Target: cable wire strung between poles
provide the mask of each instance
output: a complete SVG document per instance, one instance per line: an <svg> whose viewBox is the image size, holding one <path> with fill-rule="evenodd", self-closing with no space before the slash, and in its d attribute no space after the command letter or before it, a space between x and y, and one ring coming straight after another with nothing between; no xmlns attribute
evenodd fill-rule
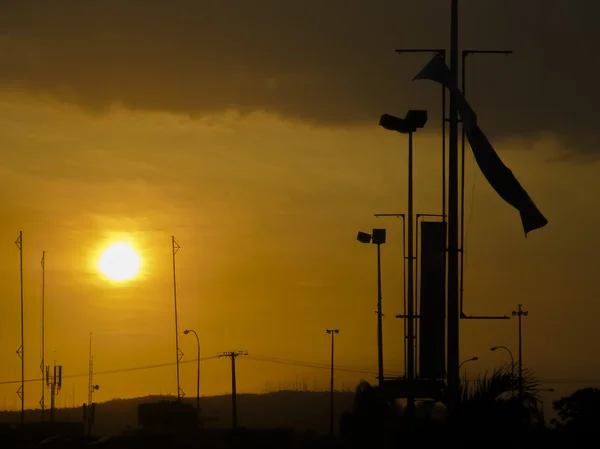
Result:
<svg viewBox="0 0 600 449"><path fill-rule="evenodd" d="M271 363L275 363L314 368L331 370L331 366L330 365L313 362L308 362L286 359L282 359L260 356L248 356L246 359ZM337 366L334 366L334 371L358 373L361 374L368 374L377 375L379 374L375 371L367 369L353 368L345 368ZM400 377L402 375L398 373L388 373L392 376Z"/></svg>
<svg viewBox="0 0 600 449"><path fill-rule="evenodd" d="M118 373L138 371L152 369L167 367L175 365L175 362L166 362L164 363L126 368L94 372L94 375L118 374ZM66 375L62 378L72 378L85 377L89 375L89 373ZM20 383L20 380L13 380L9 381L0 381L0 385L4 385ZM219 358L216 356L202 357L200 361L212 360ZM197 362L196 358L179 362L182 364ZM26 379L25 382L40 382L39 378L34 378L32 379Z"/></svg>
<svg viewBox="0 0 600 449"><path fill-rule="evenodd" d="M271 363L275 363L312 368L325 369L330 370L330 365L313 362L300 361L288 359L281 359L265 356L247 356L246 359ZM174 361L165 363L118 369L95 372L94 375L103 375L146 370L167 367L175 365ZM540 384L600 384L600 379L549 379L541 379ZM367 369L349 368L343 368L338 366L333 369L342 372L348 372L362 374L371 374L376 375L376 371L371 371ZM87 377L90 373L82 373L62 376L65 378L72 378ZM20 380L0 381L0 385L21 384ZM199 361L205 361L218 359L218 356L201 357ZM181 364L187 364L197 362L197 358L182 361ZM41 378L33 378L29 379L25 379L25 383L34 382L39 382ZM400 374L390 373L393 376L400 376ZM477 377L467 379L476 381Z"/></svg>

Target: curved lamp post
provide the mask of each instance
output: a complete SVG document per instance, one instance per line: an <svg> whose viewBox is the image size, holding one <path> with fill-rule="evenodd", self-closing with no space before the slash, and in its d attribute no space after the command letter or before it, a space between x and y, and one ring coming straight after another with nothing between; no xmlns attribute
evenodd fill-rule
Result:
<svg viewBox="0 0 600 449"><path fill-rule="evenodd" d="M197 334L194 330L190 329L187 329L183 331L184 335L189 335L187 334L192 333L195 335L197 342L197 391L196 398L197 408L199 411L200 407L200 343L199 338Z"/></svg>
<svg viewBox="0 0 600 449"><path fill-rule="evenodd" d="M471 358L463 361L463 362L460 363L459 368L459 369L466 363L473 361L477 361L479 357L475 356Z"/></svg>

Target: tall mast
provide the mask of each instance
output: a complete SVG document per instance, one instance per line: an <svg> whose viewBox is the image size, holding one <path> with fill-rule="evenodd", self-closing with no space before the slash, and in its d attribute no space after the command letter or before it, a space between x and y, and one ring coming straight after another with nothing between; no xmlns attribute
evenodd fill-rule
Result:
<svg viewBox="0 0 600 449"><path fill-rule="evenodd" d="M42 253L41 265L42 271L42 287L41 310L41 361L40 365L41 375L41 396L40 403L42 414L42 422L45 418L45 250Z"/></svg>
<svg viewBox="0 0 600 449"><path fill-rule="evenodd" d="M17 353L21 360L21 387L16 391L21 400L21 425L24 425L24 413L25 409L24 398L24 381L25 383L24 374L25 370L24 357L24 304L23 281L23 233L21 230L19 236L15 243L19 250L20 260L20 310L21 332L21 344L17 351Z"/></svg>
<svg viewBox="0 0 600 449"><path fill-rule="evenodd" d="M458 122L456 88L458 82L458 0L451 0L450 68L451 74L449 135L448 170L448 262L447 283L448 289L447 310L448 324L447 335L448 339L447 344L447 374L451 405L456 404L459 387L460 378L459 369L459 266L458 237L459 233L458 218Z"/></svg>
<svg viewBox="0 0 600 449"><path fill-rule="evenodd" d="M183 354L179 347L178 319L177 300L176 270L176 254L180 248L178 244L175 240L174 236L172 236L172 246L173 280L174 308L175 324L175 332L176 354L177 395L178 400L181 400L183 398L184 394L180 386L180 361L183 356Z"/></svg>

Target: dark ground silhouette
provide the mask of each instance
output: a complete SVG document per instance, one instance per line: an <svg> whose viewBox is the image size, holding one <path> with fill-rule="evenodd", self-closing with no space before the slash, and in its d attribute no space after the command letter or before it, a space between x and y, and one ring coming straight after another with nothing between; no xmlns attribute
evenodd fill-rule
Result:
<svg viewBox="0 0 600 449"><path fill-rule="evenodd" d="M286 428L301 432L312 432L322 434L329 432L329 392L283 391L265 394L237 394L239 426L258 429L271 428ZM111 400L97 405L93 433L100 436L113 435L121 432L129 427L133 428L137 427L137 404L162 400L174 400L174 397L158 396L148 396L140 398ZM231 428L231 395L202 397L201 404L204 416L216 419L205 423L208 428ZM354 398L354 392L336 392L336 423L340 419L343 412L351 410ZM83 416L82 407L57 409L56 414L56 421L81 421ZM19 423L20 411L0 412L0 423ZM40 419L40 410L31 410L26 412L25 421L36 421ZM183 401L195 404L195 398L187 398Z"/></svg>

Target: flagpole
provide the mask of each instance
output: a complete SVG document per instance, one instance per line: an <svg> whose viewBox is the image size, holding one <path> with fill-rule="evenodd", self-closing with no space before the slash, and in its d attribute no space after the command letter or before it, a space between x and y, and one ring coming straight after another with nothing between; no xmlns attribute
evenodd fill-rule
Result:
<svg viewBox="0 0 600 449"><path fill-rule="evenodd" d="M451 76L449 123L448 168L448 238L447 307L447 376L449 395L449 405L452 411L457 407L460 382L459 361L459 270L458 236L459 232L458 221L458 124L456 88L458 81L458 0L451 0L450 72Z"/></svg>

